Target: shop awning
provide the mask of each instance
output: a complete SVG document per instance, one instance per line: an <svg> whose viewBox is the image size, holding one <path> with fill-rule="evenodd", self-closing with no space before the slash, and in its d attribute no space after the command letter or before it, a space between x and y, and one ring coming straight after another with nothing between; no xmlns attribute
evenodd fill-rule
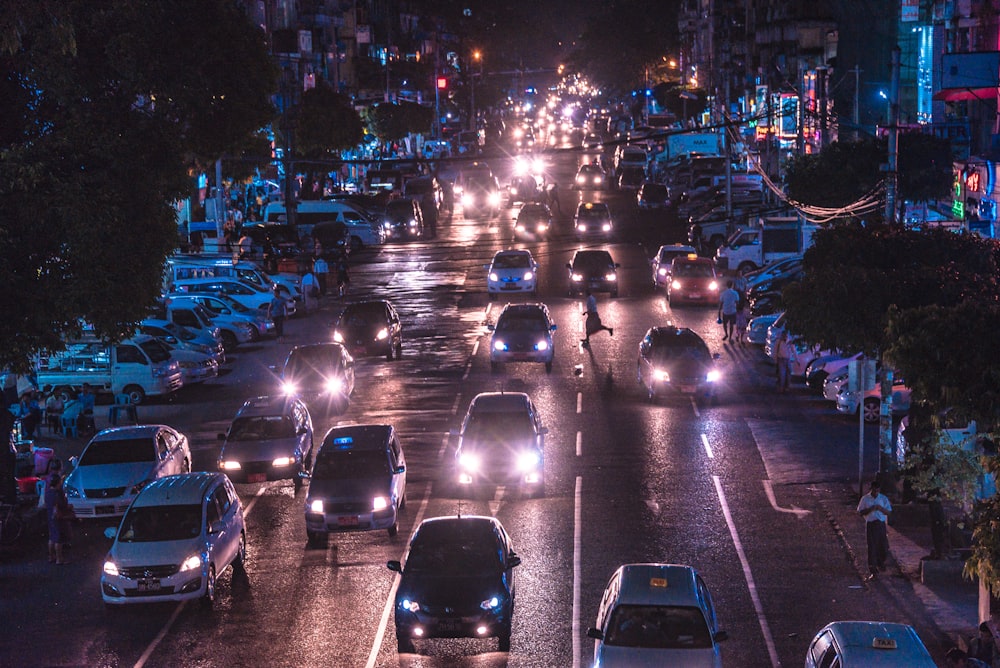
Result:
<svg viewBox="0 0 1000 668"><path fill-rule="evenodd" d="M996 99L998 90L998 87L987 87L985 88L950 88L940 90L933 94L932 99L936 101L952 102L959 101L980 100L980 101Z"/></svg>

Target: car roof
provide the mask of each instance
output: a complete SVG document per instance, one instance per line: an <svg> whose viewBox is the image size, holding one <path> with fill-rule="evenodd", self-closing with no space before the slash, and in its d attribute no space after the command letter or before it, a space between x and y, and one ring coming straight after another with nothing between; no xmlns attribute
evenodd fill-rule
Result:
<svg viewBox="0 0 1000 668"><path fill-rule="evenodd" d="M618 604L637 605L687 605L698 604L700 599L697 593L696 580L696 572L691 566L672 564L650 563L624 564L618 570L621 576L618 598Z"/></svg>
<svg viewBox="0 0 1000 668"><path fill-rule="evenodd" d="M520 303L518 304L507 304L502 311L500 317L515 317L544 315L546 318L550 316L546 305L541 303Z"/></svg>
<svg viewBox="0 0 1000 668"><path fill-rule="evenodd" d="M578 212L586 210L603 211L609 211L608 203L600 202L581 202L578 206L577 210Z"/></svg>
<svg viewBox="0 0 1000 668"><path fill-rule="evenodd" d="M526 410L530 403L528 395L522 392L487 392L476 395L470 404L469 412L517 412Z"/></svg>
<svg viewBox="0 0 1000 668"><path fill-rule="evenodd" d="M854 665L875 668L883 666L904 666L916 668L923 666L935 666L924 645L914 629L910 625L895 623L867 621L839 621L828 624L824 629L831 632L845 660L843 664L846 668ZM876 644L884 645L876 648Z"/></svg>
<svg viewBox="0 0 1000 668"><path fill-rule="evenodd" d="M714 270L715 262L711 258L699 257L693 258L686 256L672 258L672 264L703 264L711 266Z"/></svg>
<svg viewBox="0 0 1000 668"><path fill-rule="evenodd" d="M152 439L161 429L168 428L164 425L158 424L117 427L108 428L97 433L92 439L92 441L100 441L121 440L143 438L148 438Z"/></svg>
<svg viewBox="0 0 1000 668"><path fill-rule="evenodd" d="M330 429L324 438L321 447L321 452L327 450L365 450L376 451L385 450L394 431L393 425L385 424L364 424L360 425L353 425L337 426Z"/></svg>
<svg viewBox="0 0 1000 668"><path fill-rule="evenodd" d="M684 327L678 327L671 325L651 328L649 332L654 343L671 343L676 342L682 345L690 345L696 343L704 344L703 339L691 329Z"/></svg>
<svg viewBox="0 0 1000 668"><path fill-rule="evenodd" d="M322 355L329 352L334 352L338 355L344 354L345 350L342 344L334 342L325 342L323 343L317 343L298 345L293 347L290 351L287 359L291 359L292 355L309 357L313 354L318 354Z"/></svg>
<svg viewBox="0 0 1000 668"><path fill-rule="evenodd" d="M573 263L582 262L599 262L613 263L613 261L609 251L601 249L590 249L586 250L577 250L573 259Z"/></svg>
<svg viewBox="0 0 1000 668"><path fill-rule="evenodd" d="M506 250L502 250L495 253L494 258L502 256L531 256L530 250L524 249L510 249Z"/></svg>
<svg viewBox="0 0 1000 668"><path fill-rule="evenodd" d="M179 505L200 504L208 490L226 478L225 474L216 472L200 472L172 475L154 480L141 490L139 494L133 502L133 507L144 507L166 505Z"/></svg>
<svg viewBox="0 0 1000 668"><path fill-rule="evenodd" d="M242 407L238 410L236 418L245 417L263 416L284 415L290 413L290 406L297 401L294 397L289 397L281 395L273 395L271 396L260 396L246 400Z"/></svg>
<svg viewBox="0 0 1000 668"><path fill-rule="evenodd" d="M657 250L657 256L665 251L671 251L697 254L697 250L692 246L676 243L675 244L663 245Z"/></svg>
<svg viewBox="0 0 1000 668"><path fill-rule="evenodd" d="M502 528L498 520L492 517L473 515L468 516L450 516L430 518L423 520L415 532L411 542L449 540L458 539L464 543L470 539L488 540L492 542L495 529Z"/></svg>
<svg viewBox="0 0 1000 668"><path fill-rule="evenodd" d="M344 309L344 313L351 312L365 312L378 311L380 307L384 309L389 302L385 300L364 300L366 301L356 302L346 305Z"/></svg>

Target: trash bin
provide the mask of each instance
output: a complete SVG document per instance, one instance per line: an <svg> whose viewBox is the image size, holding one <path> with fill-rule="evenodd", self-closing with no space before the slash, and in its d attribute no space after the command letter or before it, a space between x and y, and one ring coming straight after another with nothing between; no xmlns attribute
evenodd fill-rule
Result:
<svg viewBox="0 0 1000 668"><path fill-rule="evenodd" d="M43 476L48 474L51 461L55 455L53 448L42 447L34 448L33 456L34 470L34 476Z"/></svg>

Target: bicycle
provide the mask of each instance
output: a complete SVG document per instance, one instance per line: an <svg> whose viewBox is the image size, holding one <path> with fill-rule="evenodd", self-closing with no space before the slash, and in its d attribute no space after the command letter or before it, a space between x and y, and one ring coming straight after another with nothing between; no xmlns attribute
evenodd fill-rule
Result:
<svg viewBox="0 0 1000 668"><path fill-rule="evenodd" d="M5 545L10 545L16 542L24 532L25 524L18 511L18 506L15 504L8 504L4 503L0 505L0 544Z"/></svg>

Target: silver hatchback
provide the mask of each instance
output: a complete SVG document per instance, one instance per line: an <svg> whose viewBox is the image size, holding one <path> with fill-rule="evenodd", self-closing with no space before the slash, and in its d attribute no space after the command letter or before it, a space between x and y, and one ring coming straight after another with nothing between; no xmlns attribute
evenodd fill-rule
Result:
<svg viewBox="0 0 1000 668"><path fill-rule="evenodd" d="M272 396L249 399L238 412L226 434L217 435L223 443L217 466L235 482L256 483L274 480L291 479L296 489L301 487L313 446L313 429L310 415L305 403L297 397Z"/></svg>

